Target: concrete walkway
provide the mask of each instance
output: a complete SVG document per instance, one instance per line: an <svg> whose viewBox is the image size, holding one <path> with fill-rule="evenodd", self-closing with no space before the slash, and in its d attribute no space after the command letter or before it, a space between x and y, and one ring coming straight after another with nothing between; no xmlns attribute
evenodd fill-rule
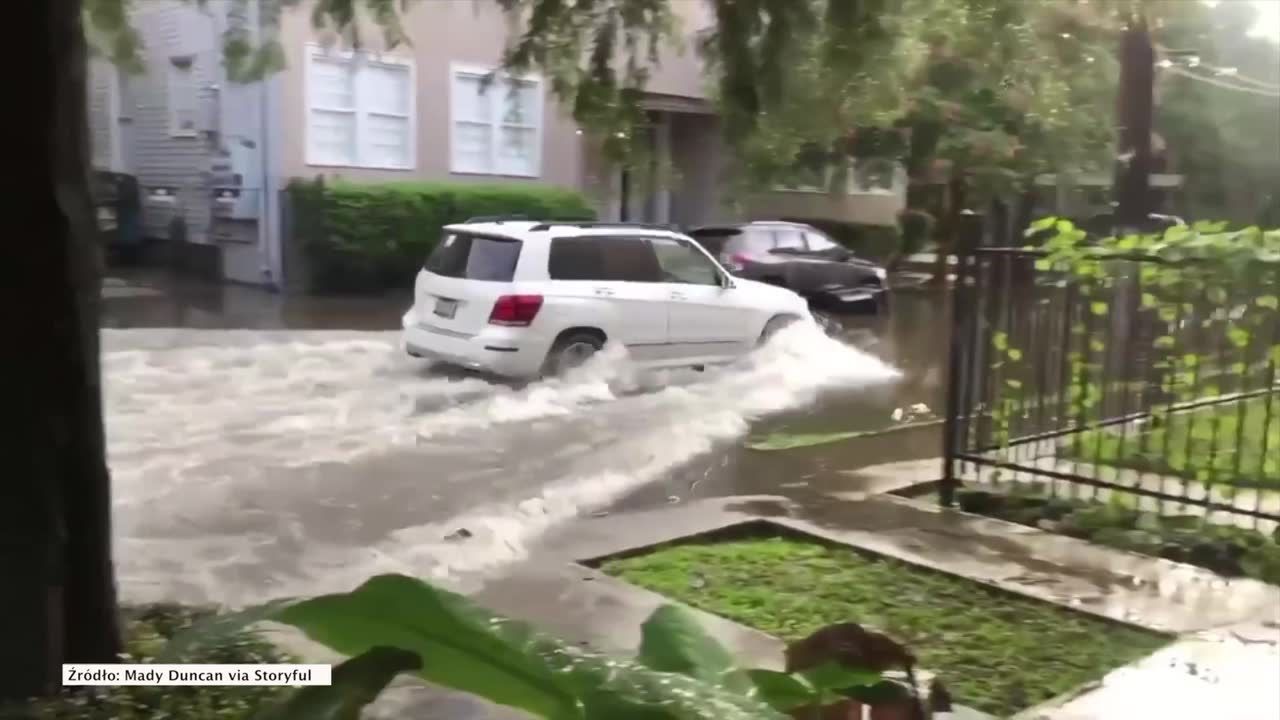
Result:
<svg viewBox="0 0 1280 720"><path fill-rule="evenodd" d="M568 526L548 543L541 558L489 583L475 597L500 612L526 619L562 636L611 650L630 651L638 645L638 624L666 599L605 576L576 563L733 524L760 519L942 571L975 579L1021 595L1068 606L1086 613L1178 635L1183 639L1144 662L1112 673L1101 685L1069 702L1036 709L1023 716L1056 720L1077 720L1088 717L1277 717L1275 679L1280 671L1280 589L1247 579L1226 580L1198 568L1115 550L1005 522L942 510L926 503L881 495L847 502L827 501L806 505L773 496L699 502L675 508L588 520ZM775 667L781 662L781 642L752 630L703 613L708 628L750 665ZM1134 710L1150 700L1151 682L1167 682L1174 658L1179 659L1184 701L1158 715ZM1248 712L1207 715L1181 710L1230 701ZM1260 680L1270 672L1271 683Z"/></svg>
<svg viewBox="0 0 1280 720"><path fill-rule="evenodd" d="M762 520L1000 587L1009 591L1103 617L1178 635L1179 641L1142 662L1110 673L1098 686L1019 715L1040 720L1081 720L1085 718L1280 718L1275 678L1280 677L1280 589L1248 579L1226 580L1198 568L1112 549L1006 522L939 509L928 503L883 495L844 500L829 497L805 503L770 495L703 501L670 508L580 520L551 535L536 558L488 581L473 597L495 611L530 622L565 639L613 652L630 653L639 645L639 624L667 599L596 572L580 562L749 521ZM388 718L514 718L518 715L466 698L419 686L378 704ZM783 646L779 639L699 611L706 627L749 666L781 667ZM1178 686L1164 695L1152 687Z"/></svg>

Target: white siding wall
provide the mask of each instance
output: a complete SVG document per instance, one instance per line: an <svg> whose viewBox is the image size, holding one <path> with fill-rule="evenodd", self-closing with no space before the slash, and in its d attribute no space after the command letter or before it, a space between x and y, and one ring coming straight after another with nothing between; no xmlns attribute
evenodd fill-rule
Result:
<svg viewBox="0 0 1280 720"><path fill-rule="evenodd" d="M133 116L130 156L143 191L143 226L147 237L168 239L171 221L178 213L186 220L188 241L219 244L226 278L240 282L259 283L266 282L264 240L256 220L213 220L214 179L210 172L220 147L250 148L255 157L236 170L243 176L242 194L256 194L262 207L263 130L261 86L228 84L222 66L221 37L233 4L227 0L210 0L203 11L194 3L177 0L149 0L135 4L134 22L144 40L146 73L128 79ZM183 73L188 87L194 86L196 133L175 137L172 113L177 90L170 76L174 71L173 58L191 58L189 70ZM177 194L171 203L157 202L150 191L156 188L172 188ZM256 17L236 19L253 24Z"/></svg>
<svg viewBox="0 0 1280 720"><path fill-rule="evenodd" d="M136 5L135 23L142 35L145 48L145 74L130 78L135 105L134 124L134 162L143 194L143 212L144 232L148 237L167 238L173 213L181 212L186 219L189 240L203 243L207 238L210 204L201 174L208 166L208 145L202 137L171 137L168 99L170 58L193 54L192 78L199 90L196 96L208 100L209 85L215 82L219 59L216 53L214 27L194 5L173 0L150 0ZM157 187L175 188L178 196L171 206L150 202L147 193Z"/></svg>
<svg viewBox="0 0 1280 720"><path fill-rule="evenodd" d="M88 73L88 107L92 165L97 170L122 171L122 152L119 129L120 113L120 93L117 68L104 58L94 58L90 61Z"/></svg>

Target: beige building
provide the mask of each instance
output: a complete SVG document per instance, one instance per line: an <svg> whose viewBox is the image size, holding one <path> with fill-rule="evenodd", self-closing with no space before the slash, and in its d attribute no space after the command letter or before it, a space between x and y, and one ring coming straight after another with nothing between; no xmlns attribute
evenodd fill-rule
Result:
<svg viewBox="0 0 1280 720"><path fill-rule="evenodd" d="M279 35L288 67L263 82L241 85L226 82L220 50L222 33L238 25L259 34L256 2L241 16L228 0L212 0L204 7L175 0L151 0L136 5L135 21L146 43L146 74L129 77L103 70L112 95L95 94L94 137L111 138L119 146L100 154L137 175L144 192L144 224L147 235L169 238L179 224L188 242L218 246L222 276L234 281L279 286L283 283L280 192L290 178L323 176L354 181L436 180L464 182L544 183L584 190L605 218L696 224L733 218L723 196L726 157L693 39L712 22L709 4L700 0L671 0L680 17L682 41L665 49L647 87L648 141L666 172L627 175L603 162L593 144L551 94L546 80L533 74L485 86L481 82L497 65L509 33L509 22L493 1L433 0L411 4L403 23L413 45L386 50L375 27L366 28L366 47L358 53L311 27L309 3L285 11ZM833 197L808 189L763 196L746 205L775 217L796 209L829 217L856 215L873 223L896 212L896 194L879 192Z"/></svg>

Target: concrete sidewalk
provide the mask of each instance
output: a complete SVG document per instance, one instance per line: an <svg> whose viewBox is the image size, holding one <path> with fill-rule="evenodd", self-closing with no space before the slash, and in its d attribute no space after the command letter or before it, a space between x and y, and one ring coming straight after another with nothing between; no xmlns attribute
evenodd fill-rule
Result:
<svg viewBox="0 0 1280 720"><path fill-rule="evenodd" d="M1088 613L1180 636L1181 640L1141 663L1112 672L1097 689L1019 715L1050 720L1079 720L1083 718L1278 717L1275 678L1280 676L1280 589L1249 579L1227 580L1198 568L1116 550L1006 522L939 509L927 503L883 495L845 502L830 500L803 504L776 496L703 501L672 508L580 521L552 536L539 558L489 582L475 598L499 612L527 620L568 639L619 652L633 651L639 642L639 623L666 599L587 569L577 562L735 524L760 519ZM781 663L782 642L740 625L700 613L711 631L750 665L776 667ZM1150 706L1152 683L1168 683L1173 658L1180 659L1181 702L1154 714L1138 709ZM1209 705L1222 710L1212 715L1200 714ZM1269 672L1273 682L1260 681Z"/></svg>
<svg viewBox="0 0 1280 720"><path fill-rule="evenodd" d="M550 535L534 558L489 581L473 595L483 605L569 640L607 651L629 653L638 647L640 623L667 599L591 570L580 562L745 522L762 520L1102 617L1177 635L1180 640L1137 664L1116 670L1095 686L1017 715L1040 720L1082 720L1086 718L1280 718L1280 589L1248 579L1227 580L1198 568L1116 550L1006 522L940 509L929 503L886 495L851 495L846 499L819 496L807 501L768 496L708 500L655 510L579 520ZM431 720L442 718L504 720L522 715L461 695L408 683L378 703L372 717ZM780 640L721 618L698 612L705 626L749 666L781 668L783 646ZM924 469L903 464L898 474L908 477ZM886 478L874 489L884 491L900 483Z"/></svg>

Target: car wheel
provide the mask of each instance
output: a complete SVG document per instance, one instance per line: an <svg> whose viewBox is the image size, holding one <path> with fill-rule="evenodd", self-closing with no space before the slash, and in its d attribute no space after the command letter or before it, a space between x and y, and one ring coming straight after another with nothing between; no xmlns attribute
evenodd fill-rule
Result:
<svg viewBox="0 0 1280 720"><path fill-rule="evenodd" d="M758 346L762 346L768 343L778 332L794 323L799 319L794 316L780 315L772 318L767 322L758 340Z"/></svg>
<svg viewBox="0 0 1280 720"><path fill-rule="evenodd" d="M603 341L599 336L586 332L576 332L563 336L557 340L550 351L544 364L544 375L551 376L561 375L583 364L603 348Z"/></svg>

